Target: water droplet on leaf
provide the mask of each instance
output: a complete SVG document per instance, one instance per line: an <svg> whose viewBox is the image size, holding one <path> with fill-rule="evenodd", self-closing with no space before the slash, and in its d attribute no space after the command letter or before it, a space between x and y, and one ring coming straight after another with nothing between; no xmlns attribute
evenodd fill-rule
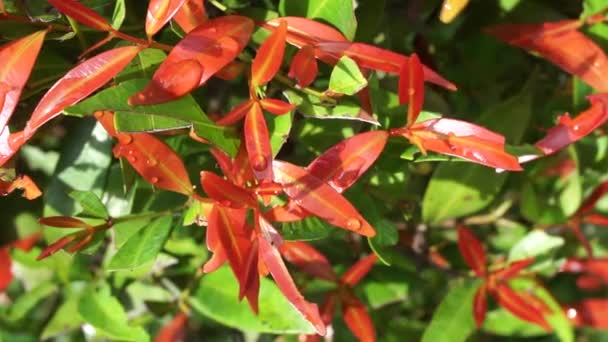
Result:
<svg viewBox="0 0 608 342"><path fill-rule="evenodd" d="M268 162L267 158L261 155L257 155L253 158L252 163L252 168L257 171L263 171L267 166Z"/></svg>
<svg viewBox="0 0 608 342"><path fill-rule="evenodd" d="M355 218L352 218L347 221L347 228L353 230L357 230L361 228L361 221Z"/></svg>
<svg viewBox="0 0 608 342"><path fill-rule="evenodd" d="M129 134L119 134L118 137L118 142L121 144L126 145L131 143L133 139L131 135Z"/></svg>
<svg viewBox="0 0 608 342"><path fill-rule="evenodd" d="M159 182L159 178L154 176L150 178L150 182L153 184L157 184Z"/></svg>
<svg viewBox="0 0 608 342"><path fill-rule="evenodd" d="M155 159L148 159L146 162L147 165L152 167L157 165L158 163L159 162Z"/></svg>

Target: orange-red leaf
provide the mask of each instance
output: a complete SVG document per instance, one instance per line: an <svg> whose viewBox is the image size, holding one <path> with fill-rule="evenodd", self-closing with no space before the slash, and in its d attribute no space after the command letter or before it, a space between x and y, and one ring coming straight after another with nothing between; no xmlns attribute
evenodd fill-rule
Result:
<svg viewBox="0 0 608 342"><path fill-rule="evenodd" d="M344 35L337 30L330 26L310 19L299 17L281 17L273 19L262 24L262 27L274 31L283 22L287 22L288 25L286 38L289 43L297 47L301 48L306 45L314 46L316 43L324 41L348 41Z"/></svg>
<svg viewBox="0 0 608 342"><path fill-rule="evenodd" d="M608 217L603 215L597 214L592 214L585 216L583 220L586 223L588 223L600 226L608 226Z"/></svg>
<svg viewBox="0 0 608 342"><path fill-rule="evenodd" d="M487 289L485 281L478 289L475 294L473 304L473 316L476 322L477 327L480 328L484 322L487 310Z"/></svg>
<svg viewBox="0 0 608 342"><path fill-rule="evenodd" d="M278 26L274 31L264 42L259 48L252 63L252 74L251 82L254 87L263 85L269 82L279 70L282 63L285 47L287 28L288 25L286 21L281 21Z"/></svg>
<svg viewBox="0 0 608 342"><path fill-rule="evenodd" d="M474 271L477 276L484 277L486 273L486 254L480 242L469 229L461 225L458 229L458 245L460 252L468 266Z"/></svg>
<svg viewBox="0 0 608 342"><path fill-rule="evenodd" d="M531 303L508 286L504 284L500 284L495 292L492 292L494 295L499 305L506 309L516 316L523 320L533 323L543 328L548 331L551 331L551 327L546 321L542 310Z"/></svg>
<svg viewBox="0 0 608 342"><path fill-rule="evenodd" d="M582 215L587 214L592 211L595 207L596 203L608 192L608 181L605 181L597 186L589 197L587 197L579 209L578 208L577 214Z"/></svg>
<svg viewBox="0 0 608 342"><path fill-rule="evenodd" d="M552 154L590 134L594 130L603 124L608 120L608 94L596 94L588 97L591 103L591 107L578 115L576 118L572 119L567 114L560 116L558 125L550 128L546 136L535 144L546 155Z"/></svg>
<svg viewBox="0 0 608 342"><path fill-rule="evenodd" d="M54 216L50 217L41 218L37 221L43 225L59 228L87 228L91 226L83 221L79 219L71 217L61 216Z"/></svg>
<svg viewBox="0 0 608 342"><path fill-rule="evenodd" d="M407 122L407 126L414 124L422 108L424 99L424 74L422 66L416 54L413 54L402 67L399 80L399 100L400 104L408 104Z"/></svg>
<svg viewBox="0 0 608 342"><path fill-rule="evenodd" d="M293 110L296 106L293 104L288 103L281 100L267 98L259 101L263 109L275 115L281 115L286 114Z"/></svg>
<svg viewBox="0 0 608 342"><path fill-rule="evenodd" d="M241 103L234 108L227 114L218 120L216 123L223 126L231 125L237 122L243 118L251 109L255 102L256 101L248 100Z"/></svg>
<svg viewBox="0 0 608 342"><path fill-rule="evenodd" d="M516 157L509 154L504 150L505 140L503 136L476 125L463 121L443 118L427 120L413 125L409 130L409 137L410 141L425 150L429 150L443 154L455 156L483 165L499 169L517 171L523 170Z"/></svg>
<svg viewBox="0 0 608 342"><path fill-rule="evenodd" d="M188 60L196 60L203 68L201 77L198 86L202 85L212 76L236 58L246 45L253 31L254 23L251 19L241 16L223 16L206 21L188 33L173 49L154 74L151 83L144 89L130 98L129 102L133 105L139 105L160 103L171 99L175 99L189 92L177 93L177 86L170 90L164 88L164 79L175 79L173 64ZM187 90L188 87L181 91Z"/></svg>
<svg viewBox="0 0 608 342"><path fill-rule="evenodd" d="M379 130L362 133L346 139L331 147L309 164L307 168L308 172L322 181L326 182L338 192L342 192L356 182L375 161L383 150L389 136L388 132Z"/></svg>
<svg viewBox="0 0 608 342"><path fill-rule="evenodd" d="M83 62L71 70L55 83L39 102L26 126L24 133L27 138L31 137L39 127L61 113L64 108L75 104L95 91L109 81L117 74L124 69L137 54L140 50L140 47L132 46L127 46L113 49L102 53Z"/></svg>
<svg viewBox="0 0 608 342"><path fill-rule="evenodd" d="M530 265L534 262L534 258L529 258L527 259L519 260L511 263L503 268L494 272L493 271L493 276L498 280L505 281L519 274L522 270Z"/></svg>
<svg viewBox="0 0 608 342"><path fill-rule="evenodd" d="M569 259L561 266L561 271L568 272L578 273L583 272L597 277L603 281L604 283L608 285L608 258L595 258L586 260L580 259Z"/></svg>
<svg viewBox="0 0 608 342"><path fill-rule="evenodd" d="M11 42L0 47L0 61L2 61L2 68L0 68L0 133L4 130L19 100L23 88L29 77L42 45L47 31L39 31L25 37Z"/></svg>
<svg viewBox="0 0 608 342"><path fill-rule="evenodd" d="M62 13L87 26L103 31L114 31L111 25L107 20L97 13L84 5L80 1L70 0L49 0L48 2L56 8Z"/></svg>
<svg viewBox="0 0 608 342"><path fill-rule="evenodd" d="M308 211L305 210L294 202L290 200L286 205L282 206L276 206L264 213L264 216L269 220L275 222L292 222L299 221L311 215Z"/></svg>
<svg viewBox="0 0 608 342"><path fill-rule="evenodd" d="M42 195L41 191L30 177L26 175L21 175L11 181L7 182L0 180L0 196L4 196L18 189L24 189L23 196L29 200L35 199Z"/></svg>
<svg viewBox="0 0 608 342"><path fill-rule="evenodd" d="M370 271L377 259L376 254L370 254L360 260L348 269L341 277L341 282L349 286L354 286L359 283L362 278Z"/></svg>
<svg viewBox="0 0 608 342"><path fill-rule="evenodd" d="M348 295L348 297L343 300L343 317L346 324L355 336L362 342L372 342L376 341L375 335L375 331L372 320L367 311L364 304L361 302L353 295Z"/></svg>
<svg viewBox="0 0 608 342"><path fill-rule="evenodd" d="M73 234L68 235L64 236L50 245L45 248L39 255L36 260L41 260L46 258L52 255L58 251L64 248L75 240L77 236Z"/></svg>
<svg viewBox="0 0 608 342"><path fill-rule="evenodd" d="M251 244L244 264L243 285L240 289L239 295L239 299L246 297L254 313L259 314L259 304L260 276L258 271L259 259L258 241L254 239Z"/></svg>
<svg viewBox="0 0 608 342"><path fill-rule="evenodd" d="M290 263L295 265L300 270L312 276L332 282L337 282L337 276L333 270L327 258L311 245L305 242L299 241L289 241L283 243L280 247L280 251L284 258Z"/></svg>
<svg viewBox="0 0 608 342"><path fill-rule="evenodd" d="M187 328L188 317L185 313L179 312L169 323L162 327L158 334L153 341L158 342L177 342L184 341L186 326Z"/></svg>
<svg viewBox="0 0 608 342"><path fill-rule="evenodd" d="M145 25L146 34L150 37L156 34L176 13L180 9L186 0L150 0L148 6Z"/></svg>
<svg viewBox="0 0 608 342"><path fill-rule="evenodd" d="M373 228L343 196L330 186L301 167L282 161L274 161L275 181L283 185L283 189L286 194L299 205L311 213L338 227L353 231L365 236L374 236L375 232Z"/></svg>
<svg viewBox="0 0 608 342"><path fill-rule="evenodd" d="M577 326L586 325L598 329L608 329L608 299L602 298L594 298L592 299L586 299L576 304L570 305L566 308L566 313L569 319Z"/></svg>
<svg viewBox="0 0 608 342"><path fill-rule="evenodd" d="M262 109L259 102L254 102L245 116L244 129L245 143L250 164L256 178L261 181L273 181L272 156L272 152L270 142L268 129L263 114Z"/></svg>
<svg viewBox="0 0 608 342"><path fill-rule="evenodd" d="M296 53L291 62L288 76L291 78L296 79L299 86L302 87L306 87L313 83L318 73L318 67L313 48L309 45L305 45Z"/></svg>
<svg viewBox="0 0 608 342"><path fill-rule="evenodd" d="M257 207L257 199L248 191L227 181L211 172L205 171L200 172L200 181L205 193L222 205L228 207L237 209L242 208L250 208Z"/></svg>
<svg viewBox="0 0 608 342"><path fill-rule="evenodd" d="M274 279L278 287L288 300L304 317L308 321L312 324L318 334L324 336L326 332L325 325L321 319L317 305L306 301L295 285L284 263L278 250L262 237L258 237L259 249L261 257Z"/></svg>
<svg viewBox="0 0 608 342"><path fill-rule="evenodd" d="M562 21L538 24L511 24L499 25L488 28L485 32L511 45L536 52L555 64L567 72L576 75L600 92L608 91L608 81L605 76L608 72L608 58L602 49L591 39L576 29L581 26L582 22L575 20Z"/></svg>
<svg viewBox="0 0 608 342"><path fill-rule="evenodd" d="M4 292L9 285L13 278L13 275L11 270L12 264L9 248L5 247L0 247L0 293Z"/></svg>
<svg viewBox="0 0 608 342"><path fill-rule="evenodd" d="M188 33L198 26L205 22L207 20L207 16L203 0L186 0L184 3L174 16L173 18L184 31Z"/></svg>

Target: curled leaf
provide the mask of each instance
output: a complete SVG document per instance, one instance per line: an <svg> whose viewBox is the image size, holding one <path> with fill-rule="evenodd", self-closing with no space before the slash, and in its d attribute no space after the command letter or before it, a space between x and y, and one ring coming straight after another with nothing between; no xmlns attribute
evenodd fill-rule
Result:
<svg viewBox="0 0 608 342"><path fill-rule="evenodd" d="M262 24L262 27L275 31L282 22L288 23L286 40L291 44L301 48L306 45L314 46L316 43L324 41L347 41L346 37L337 30L330 26L311 19L299 17L282 17L273 19Z"/></svg>

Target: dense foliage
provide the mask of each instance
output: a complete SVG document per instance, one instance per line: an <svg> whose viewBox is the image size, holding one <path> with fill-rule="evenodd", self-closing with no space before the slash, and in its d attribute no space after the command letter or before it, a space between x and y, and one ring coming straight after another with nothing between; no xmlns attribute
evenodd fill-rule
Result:
<svg viewBox="0 0 608 342"><path fill-rule="evenodd" d="M591 340L608 339L608 315L608 195L608 140L603 127L608 117L608 22L605 0L560 1L538 0L134 0L0 1L0 182L2 231L0 249L0 341L75 340L168 341L193 340L307 340L363 341L525 339L574 341L578 336Z"/></svg>

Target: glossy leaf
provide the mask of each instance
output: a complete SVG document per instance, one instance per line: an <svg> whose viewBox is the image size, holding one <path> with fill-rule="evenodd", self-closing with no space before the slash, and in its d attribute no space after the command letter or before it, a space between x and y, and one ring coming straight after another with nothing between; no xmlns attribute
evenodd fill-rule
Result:
<svg viewBox="0 0 608 342"><path fill-rule="evenodd" d="M532 258L547 254L555 250L564 245L565 242L563 238L550 235L541 230L534 230L529 233L512 246L509 252L509 260L512 261L528 258Z"/></svg>
<svg viewBox="0 0 608 342"><path fill-rule="evenodd" d="M200 181L205 193L222 205L236 209L245 208L253 208L257 207L257 200L250 192L227 181L211 172L205 171L200 172Z"/></svg>
<svg viewBox="0 0 608 342"><path fill-rule="evenodd" d="M577 76L600 92L608 91L608 82L604 76L608 71L608 58L602 49L592 40L576 29L583 23L575 20L564 20L564 21L535 24L507 24L494 26L486 29L487 33L511 45L536 52L569 73Z"/></svg>
<svg viewBox="0 0 608 342"><path fill-rule="evenodd" d="M353 231L365 236L374 236L375 232L373 228L357 211L350 203L335 190L318 178L312 175L304 169L289 163L281 161L275 161L273 165L275 176L275 181L283 185L283 189L286 194L299 205L308 211L317 216L338 227Z"/></svg>
<svg viewBox="0 0 608 342"><path fill-rule="evenodd" d="M424 99L424 74L422 66L416 54L413 54L402 67L399 78L399 104L408 104L407 121L407 125L410 126L415 123L423 105Z"/></svg>
<svg viewBox="0 0 608 342"><path fill-rule="evenodd" d="M296 53L291 62L288 75L289 77L297 80L297 84L301 87L306 87L313 83L318 73L318 66L314 54L314 49L309 45L305 45Z"/></svg>
<svg viewBox="0 0 608 342"><path fill-rule="evenodd" d="M259 48L252 63L252 75L251 82L253 87L261 86L269 82L273 78L280 68L283 58L285 47L287 28L287 22L280 22L277 28L264 42Z"/></svg>
<svg viewBox="0 0 608 342"><path fill-rule="evenodd" d="M204 5L204 0L186 0L177 12L173 18L184 31L188 33L198 26L205 22L207 20L207 16L206 11Z"/></svg>
<svg viewBox="0 0 608 342"><path fill-rule="evenodd" d="M26 126L24 132L27 137L31 137L38 128L58 115L65 108L75 104L89 95L101 87L109 81L130 63L140 50L140 47L130 46L113 49L102 53L83 62L71 70L55 83L39 102Z"/></svg>
<svg viewBox="0 0 608 342"><path fill-rule="evenodd" d="M257 102L251 100L247 100L234 107L231 111L216 121L217 124L223 126L231 125L239 121L246 116L249 111L252 110L252 106Z"/></svg>
<svg viewBox="0 0 608 342"><path fill-rule="evenodd" d="M47 31L39 31L4 45L0 46L0 59L3 64L2 69L0 69L0 133L6 128L10 118L16 107L23 89L29 77L46 35Z"/></svg>
<svg viewBox="0 0 608 342"><path fill-rule="evenodd" d="M324 41L348 41L344 35L334 28L330 26L317 21L301 17L289 16L269 20L261 26L274 31L284 20L288 25L287 34L286 38L289 43L299 48L301 48L306 45L314 46L317 43Z"/></svg>
<svg viewBox="0 0 608 342"><path fill-rule="evenodd" d="M172 49L170 54L163 62L153 76L152 81L145 89L133 95L128 102L132 105L141 105L165 102L169 99L176 99L188 93L190 87L181 88L173 86L180 80L179 75L174 75L175 64L188 60L197 61L202 67L202 74L198 86L203 85L212 76L235 59L246 45L251 35L254 24L251 19L240 16L224 16L206 21L191 31ZM171 86L167 89L166 80L173 80L167 84ZM188 75L189 81L192 76Z"/></svg>
<svg viewBox="0 0 608 342"><path fill-rule="evenodd" d="M258 238L260 253L262 259L267 267L280 290L294 307L312 324L319 335L325 335L326 332L325 325L321 319L317 305L306 301L296 287L277 249L264 239Z"/></svg>
<svg viewBox="0 0 608 342"><path fill-rule="evenodd" d="M280 100L267 98L259 101L261 106L264 110L269 112L275 115L284 115L295 109L295 105Z"/></svg>
<svg viewBox="0 0 608 342"><path fill-rule="evenodd" d="M366 276L373 266L378 259L375 254L371 254L361 259L347 270L340 278L341 282L347 285L351 286L355 286L360 282L362 278Z"/></svg>
<svg viewBox="0 0 608 342"><path fill-rule="evenodd" d="M526 321L536 324L549 331L552 329L545 319L543 312L526 300L507 285L502 284L498 286L495 295L496 299L499 305L503 307L518 317Z"/></svg>
<svg viewBox="0 0 608 342"><path fill-rule="evenodd" d="M162 327L158 334L156 336L154 340L156 342L172 342L183 341L185 337L185 331L187 327L188 320L188 316L182 312L178 312L169 323Z"/></svg>
<svg viewBox="0 0 608 342"><path fill-rule="evenodd" d="M148 6L145 27L146 34L150 37L156 34L177 12L185 2L185 0L150 0Z"/></svg>
<svg viewBox="0 0 608 342"><path fill-rule="evenodd" d="M411 136L410 141L426 150L430 150L438 153L460 157L473 162L498 169L516 171L523 170L518 162L517 158L509 154L505 150L505 141L504 137L482 127L466 122L458 120L442 118L428 120L415 124L409 128Z"/></svg>
<svg viewBox="0 0 608 342"><path fill-rule="evenodd" d="M87 228L91 226L83 221L79 219L71 217L63 216L54 216L41 218L38 221L40 224L52 227L61 228Z"/></svg>
<svg viewBox="0 0 608 342"><path fill-rule="evenodd" d="M326 257L308 243L297 241L291 241L285 242L280 246L280 251L285 260L294 265L300 270L314 277L332 282L337 282L337 277Z"/></svg>
<svg viewBox="0 0 608 342"><path fill-rule="evenodd" d="M72 0L49 0L48 2L56 8L62 13L85 25L101 31L114 31L111 25L107 20L97 13L84 5L80 1Z"/></svg>
<svg viewBox="0 0 608 342"><path fill-rule="evenodd" d="M458 227L458 247L463 258L467 264L475 273L478 277L484 277L486 273L486 255L483 247L480 242L469 229L462 226Z"/></svg>
<svg viewBox="0 0 608 342"><path fill-rule="evenodd" d="M576 118L572 119L566 114L559 117L559 124L549 129L547 135L535 144L546 155L552 154L575 142L588 135L608 120L608 95L604 94L597 94L588 97L591 103L591 107L578 115Z"/></svg>
<svg viewBox="0 0 608 342"><path fill-rule="evenodd" d="M89 215L93 217L104 219L108 219L109 215L105 206L101 201L97 195L92 192L88 191L72 191L69 195L79 203L82 208L82 213Z"/></svg>
<svg viewBox="0 0 608 342"><path fill-rule="evenodd" d="M356 337L363 342L371 342L376 341L374 325L366 309L364 304L360 302L355 296L350 296L343 302L343 317L346 324Z"/></svg>
<svg viewBox="0 0 608 342"><path fill-rule="evenodd" d="M354 38L357 27L357 19L354 12L354 4L348 0L334 0L330 1L324 0L315 0L297 1L281 0L278 6L279 14L284 15L303 17L314 19L327 23L340 30L346 36L350 39Z"/></svg>
<svg viewBox="0 0 608 342"><path fill-rule="evenodd" d="M255 102L248 111L245 117L244 128L245 142L250 165L256 178L263 181L273 181L272 155L272 151L270 143L268 129L263 114L262 109L259 103Z"/></svg>
<svg viewBox="0 0 608 342"><path fill-rule="evenodd" d="M329 91L339 94L354 95L367 86L367 81L363 74L362 74L354 60L353 60L347 56L343 56L337 62L332 71L329 82Z"/></svg>

